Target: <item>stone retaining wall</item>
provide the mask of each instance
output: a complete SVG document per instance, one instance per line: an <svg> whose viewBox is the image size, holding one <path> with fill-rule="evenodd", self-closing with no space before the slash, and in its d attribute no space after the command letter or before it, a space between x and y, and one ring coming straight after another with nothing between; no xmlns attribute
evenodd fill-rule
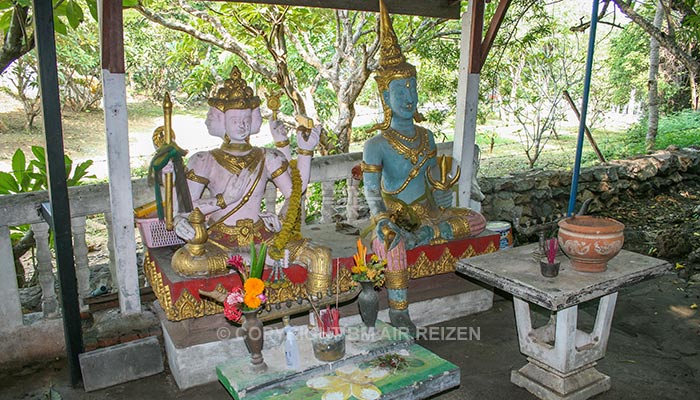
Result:
<svg viewBox="0 0 700 400"><path fill-rule="evenodd" d="M594 213L619 202L620 198L646 196L686 180L700 181L700 151L695 149L669 149L626 160L616 160L603 165L582 169L579 178L577 198L577 209L584 200L590 199L589 212ZM501 177L479 179L482 191L486 197L482 204L482 212L488 220L497 220L512 221L515 213L521 213L521 222L567 212L572 173L568 171L534 170Z"/></svg>

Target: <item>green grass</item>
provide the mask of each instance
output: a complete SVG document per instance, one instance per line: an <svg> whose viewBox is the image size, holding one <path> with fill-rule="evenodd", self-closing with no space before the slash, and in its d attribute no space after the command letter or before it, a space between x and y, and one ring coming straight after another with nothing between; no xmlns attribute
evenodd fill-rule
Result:
<svg viewBox="0 0 700 400"><path fill-rule="evenodd" d="M700 144L700 112L695 112L691 110L685 110L680 112L660 117L655 149L663 149L671 145L675 145L681 147L696 146ZM640 142L644 145L644 140L648 127L648 121L645 119L631 128L629 132L631 136L635 139L635 143Z"/></svg>
<svg viewBox="0 0 700 400"><path fill-rule="evenodd" d="M482 150L480 175L493 177L526 170L528 169L528 162L522 145L515 141L499 137L495 138L494 152L488 152L491 138L488 134L477 135L477 142ZM593 131L593 136L601 152L607 161L626 158L646 154L645 139L647 128L647 121L643 120L626 130L616 131L602 128ZM681 112L660 117L659 127L655 149L664 149L671 145L686 147L700 145L700 113L686 110ZM577 139L577 128L558 129L559 138L550 140L535 164L534 168L566 170L571 170L574 164ZM598 165L599 161L590 143L584 138L581 167Z"/></svg>

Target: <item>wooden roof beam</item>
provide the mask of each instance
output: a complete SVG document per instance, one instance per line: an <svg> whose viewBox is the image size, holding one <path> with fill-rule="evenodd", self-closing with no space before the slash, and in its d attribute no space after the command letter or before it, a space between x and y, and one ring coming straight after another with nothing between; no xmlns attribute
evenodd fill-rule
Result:
<svg viewBox="0 0 700 400"><path fill-rule="evenodd" d="M459 19L461 1L457 0L420 0L416 1L396 0L385 0L385 3L390 13L452 19ZM241 2L256 4L269 4L310 7L322 8L343 9L359 11L364 11L379 12L379 4L378 0L270 0L214 0L218 1Z"/></svg>
<svg viewBox="0 0 700 400"><path fill-rule="evenodd" d="M470 47L471 53L469 68L469 73L480 73L486 60L496 36L512 0L500 0L496 11L490 22L486 33L482 41L482 37L484 18L484 9L486 0L472 0L477 2L475 11L472 17L471 27L472 31L471 38L472 42Z"/></svg>
<svg viewBox="0 0 700 400"><path fill-rule="evenodd" d="M487 58L489 52L495 39L497 33L511 3L511 0L500 0L496 11L490 22L489 26L480 49L481 53L480 58L482 64L481 67Z"/></svg>

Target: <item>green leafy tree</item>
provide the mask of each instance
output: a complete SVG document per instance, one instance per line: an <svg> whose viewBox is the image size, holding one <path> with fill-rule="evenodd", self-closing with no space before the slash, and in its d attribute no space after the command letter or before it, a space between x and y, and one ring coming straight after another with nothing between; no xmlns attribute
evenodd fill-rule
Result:
<svg viewBox="0 0 700 400"><path fill-rule="evenodd" d="M76 27L57 37L57 56L59 84L63 106L78 112L97 108L102 97L101 82L101 68L99 36L99 30L96 19L90 17Z"/></svg>
<svg viewBox="0 0 700 400"><path fill-rule="evenodd" d="M612 103L619 106L623 106L629 102L631 93L634 89L635 93L642 93L646 90L649 53L649 41L644 38L642 29L637 24L627 24L624 28L611 38L610 55L606 60L609 68L609 77L608 84L611 89Z"/></svg>
<svg viewBox="0 0 700 400"><path fill-rule="evenodd" d="M22 103L25 115L25 130L30 131L32 130L35 118L41 113L41 107L37 79L37 72L35 56L30 52L9 67L6 76L9 82L9 86L1 86L0 90Z"/></svg>
<svg viewBox="0 0 700 400"><path fill-rule="evenodd" d="M0 34L3 40L3 45L0 49L0 73L4 72L12 63L33 49L35 44L32 20L31 0L0 0ZM54 10L54 25L56 32L64 35L71 29L77 28L83 21L85 17L83 9L86 5L96 12L96 0L88 0L84 3L77 0L53 0Z"/></svg>
<svg viewBox="0 0 700 400"><path fill-rule="evenodd" d="M378 48L376 15L372 13L297 7L268 6L232 3L188 2L181 0L176 3L155 0L142 2L133 7L149 20L168 28L182 32L221 50L234 55L245 76L260 89L273 90L281 88L285 96L282 112L317 117L325 120L328 129L321 144L325 153L346 152L352 136L352 122L356 114L355 104L371 73L377 66L376 55ZM405 51L413 49L418 38L437 37L445 20L395 16L394 23ZM335 116L335 122L327 123L330 116Z"/></svg>
<svg viewBox="0 0 700 400"><path fill-rule="evenodd" d="M542 2L523 2L514 6L504 21L489 58L482 71L481 100L485 107L497 111L503 120L519 127L516 131L530 168L534 167L548 142L556 137L556 124L563 119L562 91L567 90L576 92L582 80L583 65L582 48L576 35L568 29L559 9L556 16Z"/></svg>
<svg viewBox="0 0 700 400"><path fill-rule="evenodd" d="M664 26L660 29L653 25L653 17L656 6L656 0L633 1L623 0L607 0L615 4L620 11L648 34L658 40L660 46L668 51L684 68L687 74L686 82L690 89L690 105L693 110L700 110L700 90L698 86L700 82L700 4L694 0L664 0L659 2L664 9L666 17Z"/></svg>

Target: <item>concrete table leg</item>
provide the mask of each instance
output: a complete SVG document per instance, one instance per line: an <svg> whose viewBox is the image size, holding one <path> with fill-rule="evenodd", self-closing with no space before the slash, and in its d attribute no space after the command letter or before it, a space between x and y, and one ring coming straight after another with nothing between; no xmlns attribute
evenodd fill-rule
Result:
<svg viewBox="0 0 700 400"><path fill-rule="evenodd" d="M540 399L553 400L567 399L578 400L586 399L610 389L610 378L594 369L595 361L602 359L605 355L617 294L616 292L601 298L592 332L587 333L577 329L577 316L578 306L573 306L556 312L545 326L533 329L529 304L520 298L514 297L515 314L519 341L521 352L528 357L528 364L518 370L513 370L511 374L511 382L526 389Z"/></svg>

